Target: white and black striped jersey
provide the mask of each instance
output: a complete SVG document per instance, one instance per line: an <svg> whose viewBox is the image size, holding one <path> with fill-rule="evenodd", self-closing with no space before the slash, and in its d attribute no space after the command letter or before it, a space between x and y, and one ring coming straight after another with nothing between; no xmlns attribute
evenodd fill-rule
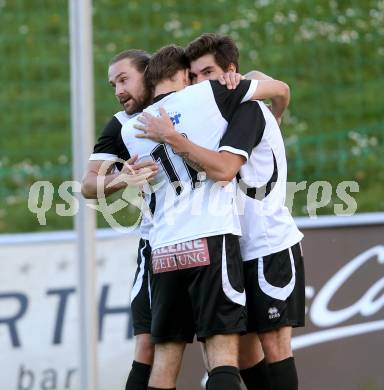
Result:
<svg viewBox="0 0 384 390"><path fill-rule="evenodd" d="M263 257L287 249L300 241L303 235L298 229L289 211L285 205L287 178L287 164L284 144L280 129L273 115L263 102L257 101L251 101L242 104L234 115L221 142L219 150L228 150L249 147L249 139L253 146L248 150L249 159L241 168L238 175L237 205L240 217L242 235L240 242L243 260L245 261Z"/></svg>
<svg viewBox="0 0 384 390"><path fill-rule="evenodd" d="M124 111L120 111L115 114L109 122L105 126L94 147L93 153L90 155L89 160L98 161L116 161L116 167L119 171L122 167L121 160L125 161L129 159L130 157L129 153L121 137L121 129L124 123L138 114L129 115ZM140 236L147 241L149 237L149 231L152 225L150 220L146 213L142 213L142 217L140 227Z"/></svg>
<svg viewBox="0 0 384 390"><path fill-rule="evenodd" d="M109 122L105 126L94 147L93 153L90 156L89 160L96 160L117 161L121 159L125 161L130 157L121 137L121 129L124 123L136 115L129 115L124 111L120 111L115 114Z"/></svg>
<svg viewBox="0 0 384 390"><path fill-rule="evenodd" d="M151 158L159 163L160 168L151 187L156 199L156 204L153 221L153 227L150 232L150 245L154 249L199 238L228 233L239 235L241 234L235 199L235 181L223 187L199 174L186 163L183 158L175 154L169 145L157 143L147 139L138 140L135 135L141 132L134 128L135 117L124 124L122 130L122 138L131 155L137 154L140 162ZM159 115L159 107L164 107L177 130L193 142L210 149L217 150L221 138L234 112L241 102L249 100L256 90L257 82L243 80L235 90L229 90L215 81L206 81L169 94L158 96L152 105L143 110L156 116Z"/></svg>

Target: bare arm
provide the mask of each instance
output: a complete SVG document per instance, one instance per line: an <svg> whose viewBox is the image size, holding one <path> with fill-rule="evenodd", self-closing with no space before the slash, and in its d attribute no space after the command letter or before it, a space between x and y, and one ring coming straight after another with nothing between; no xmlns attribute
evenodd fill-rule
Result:
<svg viewBox="0 0 384 390"><path fill-rule="evenodd" d="M244 77L249 80L259 80L259 82L256 93L264 94L268 93L268 89L271 88L271 91L277 95L269 96L272 103L271 111L280 125L282 117L282 115L289 103L290 99L290 91L289 86L285 83L281 81L276 80L260 71L255 70L248 72ZM265 84L266 80L270 83Z"/></svg>
<svg viewBox="0 0 384 390"><path fill-rule="evenodd" d="M289 103L289 94L288 95L288 101L285 100L283 91L283 98L277 96L271 98L272 106L267 106L272 112L276 119L279 125L280 125L283 113L287 107ZM248 80L273 80L273 78L262 72L258 70L252 70L243 76ZM289 92L289 88L287 85L288 89L288 94Z"/></svg>
<svg viewBox="0 0 384 390"><path fill-rule="evenodd" d="M272 103L271 111L280 125L283 112L288 105L290 100L290 90L289 86L285 83L281 81L271 79L273 80L259 80L258 85L252 99L256 100L271 99Z"/></svg>
<svg viewBox="0 0 384 390"><path fill-rule="evenodd" d="M99 194L104 194L104 196L108 196L113 193L125 187L125 183L121 182L120 186L116 184L107 188L107 185L118 177L118 173L110 173L111 169L114 165L114 162L110 161L102 160L97 160L95 161L89 161L88 164L87 171L82 180L81 191L83 196L88 199L96 199L101 195ZM101 174L101 171L104 171L104 174Z"/></svg>
<svg viewBox="0 0 384 390"><path fill-rule="evenodd" d="M218 80L222 85L226 85L228 89L235 89L242 79L255 80L259 81L256 91L252 99L257 100L261 100L270 99L272 103L271 111L280 125L282 116L290 101L290 89L287 84L279 80L275 80L261 71L253 70L243 76L240 74L232 72L228 72L220 76Z"/></svg>
<svg viewBox="0 0 384 390"><path fill-rule="evenodd" d="M171 134L170 134L164 138L164 142L170 145L177 154L184 158L187 163L195 169L199 171L204 171L209 178L215 181L224 182L229 182L234 178L245 161L245 157L225 151L219 152L207 149L196 144L195 144L175 131Z"/></svg>
<svg viewBox="0 0 384 390"><path fill-rule="evenodd" d="M112 172L114 165L114 161L101 160L89 161L87 171L82 181L81 191L83 196L88 199L96 199L99 197L106 197L121 189L125 188L129 185L138 186L145 184L147 180L149 180L156 175L158 168L156 164L151 162L144 162L139 164L131 165L137 160L137 156L134 156L125 163L121 172Z"/></svg>
<svg viewBox="0 0 384 390"><path fill-rule="evenodd" d="M273 80L273 78L260 71L256 70L252 70L244 75L244 78L248 80Z"/></svg>
<svg viewBox="0 0 384 390"><path fill-rule="evenodd" d="M183 158L191 166L196 170L206 172L207 176L213 180L227 182L232 180L236 175L240 168L245 163L245 157L225 151L219 152L210 150L195 144L176 131L168 115L164 109L160 108L161 117L155 117L147 113L143 113L143 116L137 119L142 123L134 125L135 128L143 131L143 134L138 134L136 138L147 138L159 142L163 142L169 144L175 152Z"/></svg>

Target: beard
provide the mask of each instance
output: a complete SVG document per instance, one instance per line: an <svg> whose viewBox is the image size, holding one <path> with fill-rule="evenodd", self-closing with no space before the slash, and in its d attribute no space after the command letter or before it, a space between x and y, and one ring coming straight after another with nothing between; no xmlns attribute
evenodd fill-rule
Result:
<svg viewBox="0 0 384 390"><path fill-rule="evenodd" d="M127 114L131 115L139 111L141 105L139 101L131 96L132 95L125 95L125 96L119 99L119 101L122 106L124 110Z"/></svg>
<svg viewBox="0 0 384 390"><path fill-rule="evenodd" d="M151 94L147 92L143 92L143 94L134 98L131 94L127 94L118 100L123 107L125 112L129 115L131 115L140 112L146 107L149 105Z"/></svg>

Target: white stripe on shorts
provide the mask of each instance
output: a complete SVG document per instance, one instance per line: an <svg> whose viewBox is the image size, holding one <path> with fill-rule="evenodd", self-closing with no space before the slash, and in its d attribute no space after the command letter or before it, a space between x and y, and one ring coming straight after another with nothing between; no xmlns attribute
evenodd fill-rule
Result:
<svg viewBox="0 0 384 390"><path fill-rule="evenodd" d="M140 251L141 260L140 265L140 269L136 280L132 288L131 293L131 305L135 298L138 294L142 286L145 267L145 258L143 254L143 252L147 245L147 241L145 241L145 245L143 247Z"/></svg>
<svg viewBox="0 0 384 390"><path fill-rule="evenodd" d="M267 295L273 298L281 300L286 300L292 292L295 286L296 277L295 275L296 271L292 252L290 247L288 248L290 259L292 275L291 279L287 285L283 287L274 286L267 282L264 275L263 262L263 257L258 258L258 277L259 285L262 291Z"/></svg>
<svg viewBox="0 0 384 390"><path fill-rule="evenodd" d="M150 310L151 308L151 303L152 305L151 298L151 283L150 274L149 270L147 271L148 275L148 287L147 285L148 289L149 302Z"/></svg>
<svg viewBox="0 0 384 390"><path fill-rule="evenodd" d="M222 284L223 290L225 294L231 301L243 306L245 306L246 300L245 290L241 293L234 289L230 283L228 276L227 263L225 245L225 237L223 234L222 259Z"/></svg>

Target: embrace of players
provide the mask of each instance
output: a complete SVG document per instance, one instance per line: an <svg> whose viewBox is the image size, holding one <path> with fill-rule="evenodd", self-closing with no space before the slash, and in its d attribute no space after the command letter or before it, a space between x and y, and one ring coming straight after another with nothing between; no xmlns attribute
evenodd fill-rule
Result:
<svg viewBox="0 0 384 390"><path fill-rule="evenodd" d="M240 389L242 380L248 390L298 390L298 379L291 346L292 327L304 326L304 268L300 242L303 236L296 226L285 204L287 167L284 144L279 125L290 98L289 87L256 70L242 77L239 72L239 51L231 38L211 33L201 35L185 48L171 45L162 48L151 56L142 50L127 50L114 57L109 65L108 77L123 110L115 114L105 127L94 148L82 186L83 195L89 199L108 195L127 186L139 186L144 198L137 266L131 294L131 306L136 344L135 356L126 384L126 390L175 389L186 343L191 343L195 336L201 343L202 354L208 375L207 390ZM270 108L263 103L266 98L272 102Z"/></svg>

